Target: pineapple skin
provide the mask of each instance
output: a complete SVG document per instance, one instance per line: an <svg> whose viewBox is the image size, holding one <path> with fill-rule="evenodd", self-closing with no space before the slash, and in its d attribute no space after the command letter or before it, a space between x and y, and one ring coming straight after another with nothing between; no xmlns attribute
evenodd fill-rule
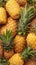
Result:
<svg viewBox="0 0 36 65"><path fill-rule="evenodd" d="M32 59L28 59L27 63L26 61L25 64L26 65L36 65L36 60Z"/></svg>
<svg viewBox="0 0 36 65"><path fill-rule="evenodd" d="M27 35L27 39L25 40L27 40L27 44L33 49L36 50L36 35L34 33L30 33Z"/></svg>
<svg viewBox="0 0 36 65"><path fill-rule="evenodd" d="M3 54L3 45L1 39L0 41L0 58L2 58Z"/></svg>
<svg viewBox="0 0 36 65"><path fill-rule="evenodd" d="M20 54L18 53L17 53L13 55L9 60L10 65L23 65L24 63L24 62Z"/></svg>
<svg viewBox="0 0 36 65"><path fill-rule="evenodd" d="M21 52L25 47L25 38L24 37L20 35L16 35L15 39L14 40L14 44L15 52Z"/></svg>
<svg viewBox="0 0 36 65"><path fill-rule="evenodd" d="M8 19L8 22L5 26L1 27L1 34L6 34L6 30L8 30L12 31L12 37L14 37L15 36L17 32L16 33L17 29L17 24L16 20L13 20L10 16Z"/></svg>
<svg viewBox="0 0 36 65"><path fill-rule="evenodd" d="M19 4L20 6L24 6L26 4L27 0L16 0Z"/></svg>
<svg viewBox="0 0 36 65"><path fill-rule="evenodd" d="M36 29L35 25L36 27L36 16L32 21L30 25L30 30L31 32L35 32L36 30L35 27ZM34 30L35 28L35 31Z"/></svg>
<svg viewBox="0 0 36 65"><path fill-rule="evenodd" d="M10 16L14 19L18 19L20 16L21 11L19 6L17 2L15 1L17 0L10 0L8 1L7 1L6 5L6 9Z"/></svg>
<svg viewBox="0 0 36 65"><path fill-rule="evenodd" d="M4 56L6 59L10 59L14 54L14 50L12 49L9 51L4 49Z"/></svg>
<svg viewBox="0 0 36 65"><path fill-rule="evenodd" d="M7 20L6 22L7 18L6 11L3 7L0 7L0 26L2 24L6 24Z"/></svg>

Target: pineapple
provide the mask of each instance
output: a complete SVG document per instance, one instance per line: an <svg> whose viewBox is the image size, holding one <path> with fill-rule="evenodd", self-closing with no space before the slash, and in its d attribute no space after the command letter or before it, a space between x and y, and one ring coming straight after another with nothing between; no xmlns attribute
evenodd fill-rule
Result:
<svg viewBox="0 0 36 65"><path fill-rule="evenodd" d="M26 4L27 0L15 0L20 4L18 5L24 6Z"/></svg>
<svg viewBox="0 0 36 65"><path fill-rule="evenodd" d="M27 43L30 47L31 45L31 48L36 50L36 16L32 21L30 25L30 32L27 36Z"/></svg>
<svg viewBox="0 0 36 65"><path fill-rule="evenodd" d="M12 38L12 32L8 30L6 30L6 34L0 35L0 38L3 42L4 52L4 56L7 60L8 59L12 56L13 56L14 52L13 47L13 42L11 42Z"/></svg>
<svg viewBox="0 0 36 65"><path fill-rule="evenodd" d="M7 20L7 17L5 9L2 7L0 7L0 26L2 24L6 24Z"/></svg>
<svg viewBox="0 0 36 65"><path fill-rule="evenodd" d="M18 19L20 16L21 11L19 6L17 2L15 1L17 0L10 0L6 2L6 6L5 6L7 11L12 18L14 19Z"/></svg>
<svg viewBox="0 0 36 65"><path fill-rule="evenodd" d="M10 16L8 19L8 23L5 25L1 27L1 34L5 34L6 33L6 29L10 30L11 32L12 30L12 36L14 37L16 35L17 31L17 24L16 20L13 20Z"/></svg>
<svg viewBox="0 0 36 65"><path fill-rule="evenodd" d="M26 44L25 39L24 37L20 35L16 35L15 39L14 40L14 44L15 52L20 52L24 49L22 48L25 48L25 42Z"/></svg>
<svg viewBox="0 0 36 65"><path fill-rule="evenodd" d="M36 34L35 34L31 32L31 34L30 32L27 36L27 40L26 38L27 42L27 43L31 48L36 50Z"/></svg>
<svg viewBox="0 0 36 65"><path fill-rule="evenodd" d="M33 59L29 59L26 63L25 61L25 65L36 65L36 61Z"/></svg>
<svg viewBox="0 0 36 65"><path fill-rule="evenodd" d="M24 61L27 59L29 58L27 57L32 57L33 56L35 51L33 49L32 51L30 47L28 47L21 53L17 53L12 56L9 60L10 65L24 65Z"/></svg>
<svg viewBox="0 0 36 65"><path fill-rule="evenodd" d="M36 34L36 16L32 21L30 25L30 32L35 32Z"/></svg>
<svg viewBox="0 0 36 65"><path fill-rule="evenodd" d="M36 13L33 6L27 6L27 3L24 8L23 8L21 13L21 17L18 24L18 34L21 34L26 35L28 33L31 21L35 16L35 12Z"/></svg>
<svg viewBox="0 0 36 65"><path fill-rule="evenodd" d="M17 53L13 55L14 56L9 59L10 65L23 65L24 63L24 62L20 54L18 53Z"/></svg>
<svg viewBox="0 0 36 65"><path fill-rule="evenodd" d="M16 36L14 40L14 47L15 47L15 52L21 52L25 48L25 45L26 45L25 35L28 33L28 30L29 30L29 24L30 24L30 20L34 17L34 10L33 7L29 7L27 12L27 6L25 6L25 8L22 10L21 17L18 24L18 29L17 32L18 34ZM30 14L30 13L32 13ZM27 18L27 17L29 17ZM27 16L28 15L28 16ZM29 20L28 20L29 19Z"/></svg>

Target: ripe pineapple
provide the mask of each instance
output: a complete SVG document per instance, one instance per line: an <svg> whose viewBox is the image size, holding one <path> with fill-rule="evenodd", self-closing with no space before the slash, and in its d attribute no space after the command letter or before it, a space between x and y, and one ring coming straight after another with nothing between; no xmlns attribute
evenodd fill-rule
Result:
<svg viewBox="0 0 36 65"><path fill-rule="evenodd" d="M13 20L10 16L8 19L8 23L1 28L1 34L5 34L6 33L6 29L12 31L12 36L14 37L16 35L17 31L17 24L16 20Z"/></svg>
<svg viewBox="0 0 36 65"><path fill-rule="evenodd" d="M34 15L34 10L33 7L30 7L30 8L29 7L27 12L27 6L25 6L25 8L22 10L21 17L19 21L19 24L18 24L18 35L16 35L15 39L14 39L14 47L15 47L15 52L21 52L23 50L23 48L25 48L26 42L25 42L25 36L27 33L29 29L30 20L34 17L33 15ZM31 13L30 15L29 13ZM28 16L27 15L28 14ZM28 17L28 18L27 18ZM29 20L28 20L29 19Z"/></svg>
<svg viewBox="0 0 36 65"><path fill-rule="evenodd" d="M36 34L34 33L29 33L27 36L27 43L31 48L36 50Z"/></svg>
<svg viewBox="0 0 36 65"><path fill-rule="evenodd" d="M30 47L27 47L21 54L19 53L14 54L9 60L10 65L23 65L25 60L29 58L27 57L32 57L33 54L34 56L33 52L34 54L34 50L31 50ZM26 53L26 51L27 51L27 52Z"/></svg>
<svg viewBox="0 0 36 65"><path fill-rule="evenodd" d="M24 6L26 4L27 0L15 0L20 4L18 5Z"/></svg>
<svg viewBox="0 0 36 65"><path fill-rule="evenodd" d="M23 65L24 63L24 62L20 54L18 53L15 54L9 59L10 65Z"/></svg>
<svg viewBox="0 0 36 65"><path fill-rule="evenodd" d="M8 30L6 30L6 34L0 35L0 38L3 42L4 52L4 56L7 60L8 59L14 54L13 46L13 42L11 42L12 38L12 32Z"/></svg>
<svg viewBox="0 0 36 65"><path fill-rule="evenodd" d="M10 0L6 2L6 9L10 16L14 19L18 19L20 16L20 12L21 14L20 8L17 2L15 1L17 0Z"/></svg>
<svg viewBox="0 0 36 65"><path fill-rule="evenodd" d="M25 39L24 37L20 35L16 35L15 39L14 40L14 44L15 52L20 52L24 49L22 48L25 48L25 42L26 44Z"/></svg>
<svg viewBox="0 0 36 65"><path fill-rule="evenodd" d="M2 7L0 7L0 26L2 24L6 24L7 20L7 17L5 9Z"/></svg>

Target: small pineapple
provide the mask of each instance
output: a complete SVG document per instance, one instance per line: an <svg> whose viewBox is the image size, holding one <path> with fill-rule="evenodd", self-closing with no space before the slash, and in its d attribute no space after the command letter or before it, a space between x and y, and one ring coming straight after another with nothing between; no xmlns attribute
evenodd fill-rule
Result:
<svg viewBox="0 0 36 65"><path fill-rule="evenodd" d="M36 34L35 34L31 32L31 34L30 32L27 36L27 40L26 38L27 42L27 43L31 48L36 50Z"/></svg>
<svg viewBox="0 0 36 65"><path fill-rule="evenodd" d="M10 16L14 19L18 19L20 16L20 12L21 14L20 8L17 2L15 1L17 0L8 0L6 3L6 9Z"/></svg>
<svg viewBox="0 0 36 65"><path fill-rule="evenodd" d="M14 44L15 52L20 52L24 49L22 48L25 48L25 42L26 44L25 39L24 37L20 35L16 35L15 39L14 40Z"/></svg>
<svg viewBox="0 0 36 65"><path fill-rule="evenodd" d="M24 63L24 62L20 54L18 53L17 53L13 55L9 60L10 65L23 65Z"/></svg>
<svg viewBox="0 0 36 65"><path fill-rule="evenodd" d="M29 29L30 20L34 17L34 11L33 7L29 7L27 11L27 7L26 5L22 11L21 16L21 17L18 24L18 31L17 29L18 33L18 36L17 34L14 40L14 42L15 52L20 52L24 49L22 48L25 48L26 42L25 43L26 39L25 41L25 36L27 33ZM30 15L30 13L31 13L31 14Z"/></svg>
<svg viewBox="0 0 36 65"><path fill-rule="evenodd" d="M6 24L7 20L7 17L5 9L2 7L0 7L0 26L2 24Z"/></svg>
<svg viewBox="0 0 36 65"><path fill-rule="evenodd" d="M4 52L4 56L7 60L8 59L14 54L13 47L13 42L11 42L12 38L12 32L8 30L6 30L6 34L0 35L0 38L3 42Z"/></svg>
<svg viewBox="0 0 36 65"><path fill-rule="evenodd" d="M30 50L32 49L29 47L27 47L21 54L19 53L14 54L9 60L10 65L24 65L24 61L30 57L32 57L34 54L34 50Z"/></svg>
<svg viewBox="0 0 36 65"><path fill-rule="evenodd" d="M17 24L16 20L14 20L10 17L9 16L7 24L1 27L1 34L5 34L6 32L6 30L8 30L12 31L12 36L14 37L16 35L17 31Z"/></svg>
<svg viewBox="0 0 36 65"><path fill-rule="evenodd" d="M20 4L18 5L24 6L26 4L27 0L15 0Z"/></svg>
<svg viewBox="0 0 36 65"><path fill-rule="evenodd" d="M31 45L31 48L36 50L36 16L32 21L30 25L30 32L27 36L27 43L30 47Z"/></svg>

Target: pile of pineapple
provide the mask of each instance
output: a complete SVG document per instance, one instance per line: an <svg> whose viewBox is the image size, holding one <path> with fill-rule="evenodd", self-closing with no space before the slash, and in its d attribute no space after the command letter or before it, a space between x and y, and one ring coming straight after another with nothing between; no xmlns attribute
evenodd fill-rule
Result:
<svg viewBox="0 0 36 65"><path fill-rule="evenodd" d="M0 0L0 65L36 65L36 0Z"/></svg>

